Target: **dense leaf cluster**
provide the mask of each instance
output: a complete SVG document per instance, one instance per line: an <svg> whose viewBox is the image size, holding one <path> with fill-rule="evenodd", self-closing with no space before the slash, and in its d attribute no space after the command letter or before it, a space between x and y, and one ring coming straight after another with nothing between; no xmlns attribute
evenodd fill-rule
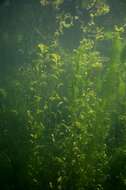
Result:
<svg viewBox="0 0 126 190"><path fill-rule="evenodd" d="M37 45L29 64L23 64L15 69L13 75L7 77L6 86L1 85L0 92L0 188L3 190L23 190L21 189L37 190L41 189L50 190L110 190L109 189L122 190L126 188L126 108L126 68L124 34L125 30L125 26L115 26L111 31L105 30L105 28L99 25L98 18L109 12L109 6L103 1L85 1L85 3L75 1L75 8L78 4L78 10L83 7L88 13L88 19L86 24L79 15L74 15L71 11L59 14L58 10L64 6L65 1L51 1L41 0L42 9L52 6L55 11L56 9L57 21L56 19L57 27L50 42L41 42ZM76 19L79 22L82 34L78 47L71 51L62 48L60 44L60 39L64 32L74 26ZM102 47L107 41L110 45L111 51L104 53Z"/></svg>

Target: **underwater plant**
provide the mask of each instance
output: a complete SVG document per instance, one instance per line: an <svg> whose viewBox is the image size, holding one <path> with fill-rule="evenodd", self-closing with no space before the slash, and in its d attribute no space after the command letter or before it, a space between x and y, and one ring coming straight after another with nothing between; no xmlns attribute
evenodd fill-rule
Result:
<svg viewBox="0 0 126 190"><path fill-rule="evenodd" d="M42 189L49 190L106 190L113 189L122 190L126 188L126 174L125 170L126 152L126 88L126 76L125 69L126 65L125 54L125 26L116 25L110 30L99 24L99 18L104 17L110 10L109 6L103 0L99 1L75 1L72 5L72 11L68 6L67 2L61 0L55 1L41 0L41 5L44 10L53 10L56 16L56 21L57 27L51 40L47 41L39 41L34 49L34 56L31 54L30 63L25 63L15 69L11 76L7 76L6 86L2 85L0 89L0 168L1 189L5 190L23 189L36 190ZM80 27L81 35L77 48L70 49L62 47L61 40L65 32L69 30L76 25ZM102 51L103 46L108 41L110 46L106 52ZM86 22L83 18L83 9L87 15Z"/></svg>

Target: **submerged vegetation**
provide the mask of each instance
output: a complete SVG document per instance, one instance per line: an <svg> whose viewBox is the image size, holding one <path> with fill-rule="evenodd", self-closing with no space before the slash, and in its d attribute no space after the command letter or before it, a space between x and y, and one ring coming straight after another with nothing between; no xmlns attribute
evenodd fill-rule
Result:
<svg viewBox="0 0 126 190"><path fill-rule="evenodd" d="M26 58L22 59L22 64L11 66L10 71L4 71L5 78L1 71L0 104L0 190L6 190L68 190L122 190L126 189L126 64L125 23L117 23L110 27L107 23L102 24L103 20L105 21L111 10L107 1L101 0L91 0L69 1L70 6L66 5L66 0L60 0L52 1L46 0L42 0L38 2L40 7L43 10L42 19L50 10L55 30L47 35L38 40L34 47L29 47ZM75 31L74 35L80 35L79 39L75 36L76 40L75 47L68 45L67 49L63 40L69 38L69 35L73 35L73 31ZM25 52L25 43L23 33L18 38L17 44L21 46L20 52ZM45 35L44 29L40 35ZM9 38L6 34L5 42ZM79 34L76 28L79 28ZM40 34L40 30L36 31Z"/></svg>

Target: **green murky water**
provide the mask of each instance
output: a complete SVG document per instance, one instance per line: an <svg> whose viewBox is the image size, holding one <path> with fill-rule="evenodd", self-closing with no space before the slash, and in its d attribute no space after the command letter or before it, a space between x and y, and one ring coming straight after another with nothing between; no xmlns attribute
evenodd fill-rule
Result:
<svg viewBox="0 0 126 190"><path fill-rule="evenodd" d="M126 16L125 12L126 4L125 0L116 1L94 0L26 0L19 1L13 0L0 1L0 190L113 190L126 190L126 45L125 26Z"/></svg>

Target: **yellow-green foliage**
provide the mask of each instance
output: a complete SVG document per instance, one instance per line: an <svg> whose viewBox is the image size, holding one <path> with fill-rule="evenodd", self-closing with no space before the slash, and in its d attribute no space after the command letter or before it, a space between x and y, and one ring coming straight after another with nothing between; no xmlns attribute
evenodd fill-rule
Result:
<svg viewBox="0 0 126 190"><path fill-rule="evenodd" d="M0 88L0 125L2 133L0 135L0 145L5 145L0 156L5 159L5 165L3 170L7 169L10 173L7 175L14 176L18 176L17 180L21 187L22 179L28 189L61 190L103 190L110 189L112 180L118 179L121 188L117 185L118 189L126 189L126 174L125 170L126 148L126 143L125 139L126 135L126 91L125 84L126 80L125 67L125 61L123 54L124 48L122 34L124 28L115 26L114 30L110 32L106 32L95 25L95 20L99 15L103 15L109 11L109 7L102 1L98 1L98 4L90 15L91 20L83 30L90 32L93 26L93 36L82 37L79 46L72 51L67 51L60 47L59 42L55 37L50 44L40 43L36 46L36 57L31 60L31 64L21 66L17 71L15 78L10 81L7 90ZM106 60L102 53L96 48L100 40L111 40L110 56ZM70 14L66 14L65 21L61 19L62 15L59 19L58 35L63 34L63 30L73 24L73 18ZM59 7L64 1L54 1L53 6ZM49 1L41 1L42 6L46 6L52 3ZM95 2L94 0L86 9L93 9ZM10 145L12 141L13 150L10 152ZM64 23L69 18L70 23ZM83 3L83 7L88 5Z"/></svg>
<svg viewBox="0 0 126 190"><path fill-rule="evenodd" d="M118 53L118 63L114 57L114 53L111 54L112 57L106 67L104 60L99 52L94 49L95 41L90 39L82 39L78 48L74 49L72 53L65 52L61 50L57 50L52 45L39 44L37 48L37 59L33 60L32 64L24 67L18 74L19 79L19 89L15 94L18 101L18 106L24 103L21 107L23 110L15 106L15 110L19 110L19 114L23 112L25 116L27 129L29 132L29 138L32 148L31 155L27 166L33 181L38 187L41 186L52 189L69 189L70 187L75 189L88 188L96 189L101 188L104 183L105 176L107 175L109 159L107 144L107 139L114 120L113 118L113 113L118 112L118 107L120 103L120 96L122 92L120 81L120 74L119 67L121 65L119 57L121 52L118 48L118 44L121 40L114 37L113 42L112 52L116 52L116 57ZM115 79L117 86L112 86L115 85Z"/></svg>

